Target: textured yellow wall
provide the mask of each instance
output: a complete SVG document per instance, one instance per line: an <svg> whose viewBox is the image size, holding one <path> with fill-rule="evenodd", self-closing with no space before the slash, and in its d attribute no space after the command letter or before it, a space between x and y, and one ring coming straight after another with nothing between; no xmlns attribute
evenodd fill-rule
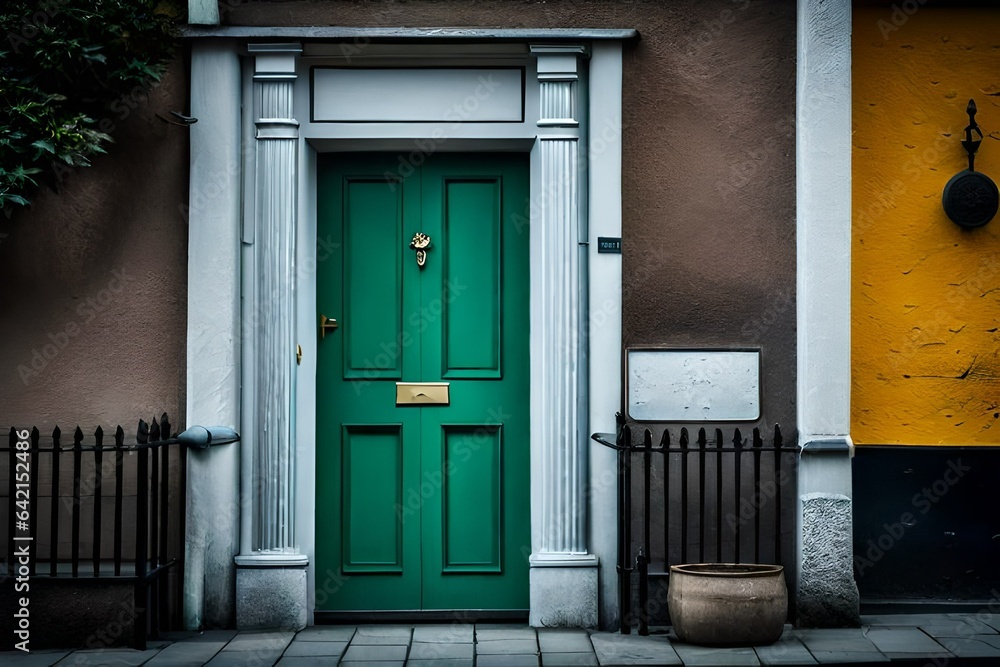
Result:
<svg viewBox="0 0 1000 667"><path fill-rule="evenodd" d="M964 109L972 97L980 108L976 118L985 134L975 167L1000 183L1000 10L918 8L914 14L893 13L892 7L855 10L853 41L852 437L860 444L996 444L1000 436L1000 216L979 230L964 231L945 217L941 203L942 190L952 175L967 167L967 157L960 144L968 118Z"/></svg>

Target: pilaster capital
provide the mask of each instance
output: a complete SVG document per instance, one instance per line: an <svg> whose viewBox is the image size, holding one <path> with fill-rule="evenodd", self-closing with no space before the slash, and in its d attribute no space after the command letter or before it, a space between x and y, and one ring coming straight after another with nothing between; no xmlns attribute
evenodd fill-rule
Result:
<svg viewBox="0 0 1000 667"><path fill-rule="evenodd" d="M580 59L587 56L587 48L582 45L530 45L530 51L537 59L537 77L539 82L540 100L539 119L537 123L538 127L579 127L579 96Z"/></svg>
<svg viewBox="0 0 1000 667"><path fill-rule="evenodd" d="M302 46L298 43L264 43L262 44L249 44L247 48L248 52L255 57L254 79L259 81L264 80L295 80L296 62L298 57L302 52Z"/></svg>
<svg viewBox="0 0 1000 667"><path fill-rule="evenodd" d="M587 47L583 45L560 44L556 45L540 45L532 44L529 51L537 58L537 76L539 81L577 81L579 77L579 60L589 55Z"/></svg>

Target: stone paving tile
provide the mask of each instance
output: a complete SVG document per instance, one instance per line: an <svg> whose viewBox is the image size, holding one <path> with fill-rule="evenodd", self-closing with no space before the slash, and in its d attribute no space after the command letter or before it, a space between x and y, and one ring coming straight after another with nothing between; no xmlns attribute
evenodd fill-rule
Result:
<svg viewBox="0 0 1000 667"><path fill-rule="evenodd" d="M262 667L272 665L281 658L281 652L226 651L222 651L204 665L211 667Z"/></svg>
<svg viewBox="0 0 1000 667"><path fill-rule="evenodd" d="M835 629L803 629L795 631L795 636L805 645L807 649L815 655L817 651L824 652L840 652L877 653L878 649L865 635L862 628L839 628Z"/></svg>
<svg viewBox="0 0 1000 667"><path fill-rule="evenodd" d="M505 655L498 654L494 655L478 655L476 661L476 667L538 667L539 660L537 655Z"/></svg>
<svg viewBox="0 0 1000 667"><path fill-rule="evenodd" d="M403 645L356 645L352 643L347 649L342 659L344 662L353 661L390 661L405 660L407 655L407 646Z"/></svg>
<svg viewBox="0 0 1000 667"><path fill-rule="evenodd" d="M795 637L787 631L778 641L770 645L753 647L761 664L766 665L799 665L816 664L815 660L800 640Z"/></svg>
<svg viewBox="0 0 1000 667"><path fill-rule="evenodd" d="M967 638L949 637L940 639L939 642L951 653L961 658L988 657L1000 657L1000 646L994 646L980 640L971 638Z"/></svg>
<svg viewBox="0 0 1000 667"><path fill-rule="evenodd" d="M588 652L561 652L547 653L543 651L541 657L542 667L548 667L589 666L596 666L599 664L595 653L592 650Z"/></svg>
<svg viewBox="0 0 1000 667"><path fill-rule="evenodd" d="M984 611L981 615L977 613L976 618L986 624L990 626L996 631L1000 632L1000 614L988 614Z"/></svg>
<svg viewBox="0 0 1000 667"><path fill-rule="evenodd" d="M404 667L404 661L345 661L338 664L341 667Z"/></svg>
<svg viewBox="0 0 1000 667"><path fill-rule="evenodd" d="M974 619L964 620L952 619L950 620L940 620L936 623L927 625L920 626L919 629L933 638L956 637L967 637L978 632L983 632L985 627L985 632L992 632L992 628L984 624L978 623Z"/></svg>
<svg viewBox="0 0 1000 667"><path fill-rule="evenodd" d="M478 641L476 645L476 655L498 654L502 655L525 654L536 654L538 651L538 646L535 638L529 639L518 639Z"/></svg>
<svg viewBox="0 0 1000 667"><path fill-rule="evenodd" d="M271 652L276 650L280 653L285 649L295 636L294 632L267 631L263 632L242 632L238 634L224 647L223 651L246 651Z"/></svg>
<svg viewBox="0 0 1000 667"><path fill-rule="evenodd" d="M351 640L351 646L362 645L400 645L405 646L409 644L412 633L412 628L408 626L358 626L357 630Z"/></svg>
<svg viewBox="0 0 1000 667"><path fill-rule="evenodd" d="M876 647L879 651L888 655L895 654L901 654L920 655L932 657L949 655L945 648L917 628L909 627L871 627L867 633L867 637Z"/></svg>
<svg viewBox="0 0 1000 667"><path fill-rule="evenodd" d="M594 652L588 633L584 630L574 630L538 629L538 642L542 653L571 652Z"/></svg>
<svg viewBox="0 0 1000 667"><path fill-rule="evenodd" d="M295 638L295 641L350 641L354 634L356 629L354 626L311 626L299 631Z"/></svg>
<svg viewBox="0 0 1000 667"><path fill-rule="evenodd" d="M419 642L412 645L410 649L409 658L411 660L454 659L462 659L472 662L474 654L473 644L469 643L464 644L454 643L435 643Z"/></svg>
<svg viewBox="0 0 1000 667"><path fill-rule="evenodd" d="M978 619L974 613L964 614L957 613L955 614L948 614L944 615L947 620L952 621L959 620L964 622L974 628L977 634L985 634L996 633L998 630ZM990 614L984 614L983 618L989 618Z"/></svg>
<svg viewBox="0 0 1000 667"><path fill-rule="evenodd" d="M534 628L526 626L491 624L477 624L475 627L476 641L493 640L535 640L536 632Z"/></svg>
<svg viewBox="0 0 1000 667"><path fill-rule="evenodd" d="M111 648L107 649L97 649L77 650L66 656L56 664L61 665L71 665L75 667L91 667L118 666L122 665L133 666L141 665L156 655L160 649L149 649L145 651L138 651L134 649L122 648Z"/></svg>
<svg viewBox="0 0 1000 667"><path fill-rule="evenodd" d="M283 657L341 656L348 645L346 641L302 641L294 640L284 652Z"/></svg>
<svg viewBox="0 0 1000 667"><path fill-rule="evenodd" d="M293 657L284 656L276 663L276 667L327 667L336 664L335 659L330 656L291 656Z"/></svg>
<svg viewBox="0 0 1000 667"><path fill-rule="evenodd" d="M971 637L971 638L988 644L992 646L1000 647L1000 635L975 635Z"/></svg>
<svg viewBox="0 0 1000 667"><path fill-rule="evenodd" d="M942 619L943 614L923 613L902 613L898 614L881 614L861 615L860 620L862 626L905 626L916 627L927 624L934 624Z"/></svg>
<svg viewBox="0 0 1000 667"><path fill-rule="evenodd" d="M163 648L146 664L152 667L184 667L192 665L198 665L206 663L214 657L227 643L221 641L180 641Z"/></svg>
<svg viewBox="0 0 1000 667"><path fill-rule="evenodd" d="M71 652L66 650L49 651L49 650L25 652L15 650L8 652L0 652L0 664L15 667L48 667L58 662Z"/></svg>
<svg viewBox="0 0 1000 667"><path fill-rule="evenodd" d="M846 664L855 665L860 664L884 662L889 663L890 659L878 651L863 652L859 651L811 651L813 656L818 663L825 664Z"/></svg>
<svg viewBox="0 0 1000 667"><path fill-rule="evenodd" d="M473 660L457 659L443 659L421 660L411 660L406 663L408 667L473 667Z"/></svg>
<svg viewBox="0 0 1000 667"><path fill-rule="evenodd" d="M665 636L646 637L608 632L591 633L591 640L600 665L683 665L679 656Z"/></svg>
<svg viewBox="0 0 1000 667"><path fill-rule="evenodd" d="M707 647L681 643L674 643L673 647L685 665L709 666L716 667L735 665L761 665L753 648L749 647L735 648L725 648Z"/></svg>
<svg viewBox="0 0 1000 667"><path fill-rule="evenodd" d="M413 631L412 642L454 643L472 643L474 639L475 629L472 624L451 624L449 625L438 625L416 626Z"/></svg>

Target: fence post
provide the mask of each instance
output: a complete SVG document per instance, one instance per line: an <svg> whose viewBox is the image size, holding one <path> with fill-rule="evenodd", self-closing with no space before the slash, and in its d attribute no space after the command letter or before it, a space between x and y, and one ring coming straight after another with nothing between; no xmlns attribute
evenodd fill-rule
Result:
<svg viewBox="0 0 1000 667"><path fill-rule="evenodd" d="M124 433L122 427L118 425L115 432L115 469L116 473L115 490L114 523L114 576L121 576L122 554L122 544L123 540L122 529L123 475Z"/></svg>
<svg viewBox="0 0 1000 667"><path fill-rule="evenodd" d="M140 419L137 435L138 456L136 533L135 550L135 572L136 580L134 594L134 604L136 616L133 632L133 648L145 651L148 621L148 589L146 583L148 524L148 446L148 425Z"/></svg>
<svg viewBox="0 0 1000 667"><path fill-rule="evenodd" d="M78 577L80 550L79 541L81 501L80 494L82 454L82 445L83 433L78 425L74 432L73 453L73 500L71 534L72 577Z"/></svg>
<svg viewBox="0 0 1000 667"><path fill-rule="evenodd" d="M103 460L103 430L99 425L94 432L95 442L94 458L95 464L95 483L93 513L93 568L95 577L100 577L101 549L102 512Z"/></svg>
<svg viewBox="0 0 1000 667"><path fill-rule="evenodd" d="M57 577L58 549L59 480L60 474L59 466L61 454L61 431L57 425L52 432L53 444L51 497L50 514L50 576Z"/></svg>
<svg viewBox="0 0 1000 667"><path fill-rule="evenodd" d="M38 505L38 479L40 459L40 435L37 427L33 427L30 435L31 453L31 460L29 502L33 514ZM29 531L31 542L29 561L29 576L34 576L36 572L37 550L37 521L31 521Z"/></svg>
<svg viewBox="0 0 1000 667"><path fill-rule="evenodd" d="M618 425L619 435L618 439L619 503L619 555L618 559L619 589L620 629L623 634L630 634L631 598L631 436L631 428L626 425L622 416L618 414Z"/></svg>

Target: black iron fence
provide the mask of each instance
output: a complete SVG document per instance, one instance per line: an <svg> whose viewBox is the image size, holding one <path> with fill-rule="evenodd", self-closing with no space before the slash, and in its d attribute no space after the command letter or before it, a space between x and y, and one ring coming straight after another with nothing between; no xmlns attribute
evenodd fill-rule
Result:
<svg viewBox="0 0 1000 667"><path fill-rule="evenodd" d="M9 484L7 503L7 573L12 579L21 576L53 582L92 580L133 586L134 625L131 646L145 650L148 635L155 636L172 610L179 610L178 595L167 590L164 572L180 563L183 548L185 461L183 445L170 438L170 422L165 412L159 420L139 421L135 443L127 445L121 425L109 438L99 426L89 439L78 426L66 444L57 426L45 443L36 427L27 433L11 427L8 446L0 449L0 478L5 474Z"/></svg>
<svg viewBox="0 0 1000 667"><path fill-rule="evenodd" d="M655 603L650 599L651 583L660 583L659 591L664 592L671 565L696 562L745 562L781 564L792 552L786 543L794 533L792 507L798 446L784 444L780 428L776 425L768 445L756 427L746 439L738 428L727 438L719 428L711 434L701 427L693 440L687 428L681 428L675 441L669 427L664 429L656 447L651 430L643 429L637 443L633 437L633 427L618 413L618 434L594 434L592 438L618 452L618 554L620 631L629 634L633 619L638 619L639 635L648 634L649 623L665 610L665 596ZM633 608L633 574L637 575L637 608Z"/></svg>

